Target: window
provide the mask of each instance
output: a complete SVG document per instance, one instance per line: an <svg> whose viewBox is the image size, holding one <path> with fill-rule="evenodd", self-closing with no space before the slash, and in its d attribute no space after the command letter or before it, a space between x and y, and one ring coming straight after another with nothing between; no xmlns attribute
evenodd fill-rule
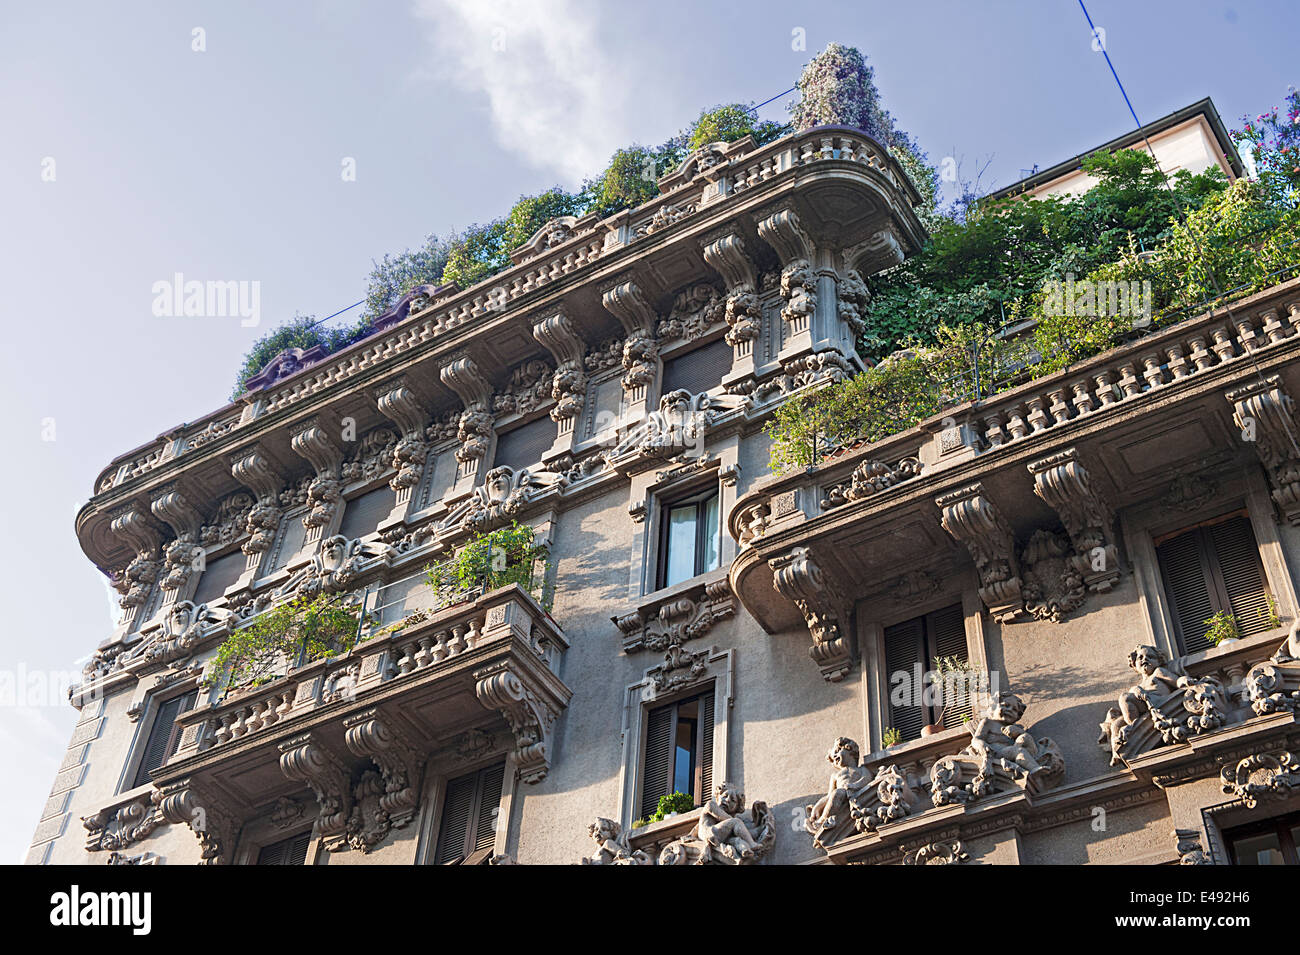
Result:
<svg viewBox="0 0 1300 955"><path fill-rule="evenodd" d="M972 712L970 686L963 681L936 690L927 680L926 674L933 673L935 657L954 657L963 662L968 660L964 615L960 603L885 628L883 636L885 669L889 688L889 726L899 731L903 741L921 738L923 726L942 723L945 728L958 727Z"/></svg>
<svg viewBox="0 0 1300 955"><path fill-rule="evenodd" d="M1238 511L1155 540L1156 553L1181 654L1194 653L1209 647L1206 621L1219 611L1233 615L1242 637L1271 629L1272 608L1253 531L1245 512Z"/></svg>
<svg viewBox="0 0 1300 955"><path fill-rule="evenodd" d="M179 741L179 735L174 724L177 717L191 708L197 699L197 689L183 695L175 697L162 703L154 719L134 781L133 786L137 787L152 783L150 773L162 765L175 750Z"/></svg>
<svg viewBox="0 0 1300 955"><path fill-rule="evenodd" d="M450 780L447 784L444 798L434 864L478 864L491 854L494 846L497 816L504 779L505 765L504 761L481 770Z"/></svg>
<svg viewBox="0 0 1300 955"><path fill-rule="evenodd" d="M348 539L360 538L372 533L378 526L381 520L391 512L396 502L396 492L386 483L381 486L346 502L339 530L339 534Z"/></svg>
<svg viewBox="0 0 1300 955"><path fill-rule="evenodd" d="M719 498L717 490L713 489L700 495L662 507L660 556L657 588L671 586L718 567L720 560L720 542Z"/></svg>
<svg viewBox="0 0 1300 955"><path fill-rule="evenodd" d="M546 451L550 449L556 438L558 424L547 415L498 436L494 467L508 466L517 471L537 465Z"/></svg>
<svg viewBox="0 0 1300 955"><path fill-rule="evenodd" d="M211 602L223 596L226 589L234 584L243 572L246 565L246 556L237 548L232 551L207 563L201 574L198 585L191 600L196 606Z"/></svg>
<svg viewBox="0 0 1300 955"><path fill-rule="evenodd" d="M311 830L307 830L283 840L263 846L259 849L255 865L305 865L308 846L310 842Z"/></svg>
<svg viewBox="0 0 1300 955"><path fill-rule="evenodd" d="M1300 842L1300 814L1293 814L1279 818L1250 824L1224 833L1234 865L1262 866L1267 865L1296 865L1300 863L1297 847Z"/></svg>
<svg viewBox="0 0 1300 955"><path fill-rule="evenodd" d="M647 722L639 816L646 817L656 811L660 797L676 792L682 792L692 797L697 806L702 805L710 796L713 787L712 768L714 725L714 691L704 693L650 710Z"/></svg>

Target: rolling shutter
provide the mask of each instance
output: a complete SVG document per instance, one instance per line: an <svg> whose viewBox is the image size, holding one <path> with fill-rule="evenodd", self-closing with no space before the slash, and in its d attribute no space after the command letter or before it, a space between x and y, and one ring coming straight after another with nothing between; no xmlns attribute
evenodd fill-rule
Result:
<svg viewBox="0 0 1300 955"><path fill-rule="evenodd" d="M661 394L665 395L675 390L685 390L693 396L719 386L725 374L730 371L734 349L722 338L709 344L665 361Z"/></svg>
<svg viewBox="0 0 1300 955"><path fill-rule="evenodd" d="M543 453L551 447L557 435L558 424L547 415L500 435L494 460L494 467L507 466L517 471L534 466L540 463Z"/></svg>
<svg viewBox="0 0 1300 955"><path fill-rule="evenodd" d="M197 698L197 691L191 692L171 699L161 704L154 719L142 758L134 782L136 787L148 784L152 781L150 773L162 765L171 752L172 731L176 717L190 708Z"/></svg>
<svg viewBox="0 0 1300 955"><path fill-rule="evenodd" d="M349 540L366 536L377 528L381 520L391 512L396 502L396 493L387 483L346 502L339 534Z"/></svg>
<svg viewBox="0 0 1300 955"><path fill-rule="evenodd" d="M246 556L237 548L229 553L206 564L192 599L196 606L211 602L221 597L227 588L234 584L245 569Z"/></svg>
<svg viewBox="0 0 1300 955"><path fill-rule="evenodd" d="M668 794L671 783L673 763L673 738L676 707L672 704L652 710L649 714L647 727L640 816L647 817L656 810L660 798Z"/></svg>
<svg viewBox="0 0 1300 955"><path fill-rule="evenodd" d="M933 667L933 657L954 657L964 662L968 661L967 644L963 613L961 605L954 605L928 615L927 627L933 652L927 668ZM969 680L954 681L955 697L950 695L947 686L941 704L944 709L943 725L947 728L953 728L962 724L964 717L972 716L972 704Z"/></svg>
<svg viewBox="0 0 1300 955"><path fill-rule="evenodd" d="M280 841L263 847L259 850L256 865L304 865L312 831L307 830L296 835Z"/></svg>
<svg viewBox="0 0 1300 955"><path fill-rule="evenodd" d="M924 618L916 618L884 629L884 657L889 696L890 726L898 730L904 741L920 738L922 728L927 722L927 715L920 697L925 687L915 685L918 669L922 674L929 669L925 659ZM896 696L901 696L902 701L895 703Z"/></svg>
<svg viewBox="0 0 1300 955"><path fill-rule="evenodd" d="M1210 648L1205 621L1219 611L1234 615L1242 637L1270 629L1269 596L1255 538L1248 517L1233 516L1228 519L1206 524L1161 542L1155 549L1180 649L1184 655Z"/></svg>

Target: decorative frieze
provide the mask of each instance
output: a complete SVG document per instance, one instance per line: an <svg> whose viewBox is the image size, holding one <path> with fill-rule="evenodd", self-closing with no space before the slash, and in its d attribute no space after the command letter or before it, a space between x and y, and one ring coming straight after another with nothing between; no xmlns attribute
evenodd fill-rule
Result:
<svg viewBox="0 0 1300 955"><path fill-rule="evenodd" d="M828 682L840 682L848 672L853 664L852 643L841 625L842 601L831 589L812 553L807 547L796 547L789 552L767 561L773 573L774 588L782 595L793 601L803 616L813 641L808 652Z"/></svg>
<svg viewBox="0 0 1300 955"><path fill-rule="evenodd" d="M1300 762L1290 752L1281 752L1275 755L1264 753L1256 754L1240 760L1233 766L1225 766L1221 773L1223 791L1234 798L1242 800L1249 809L1256 808L1260 800L1279 800L1288 798L1300 789Z"/></svg>
<svg viewBox="0 0 1300 955"><path fill-rule="evenodd" d="M1234 408L1234 421L1239 429L1242 440L1253 446L1268 473L1273 499L1291 525L1300 525L1300 427L1296 420L1294 403L1284 386L1280 375L1272 375L1227 392L1226 397Z"/></svg>
<svg viewBox="0 0 1300 955"><path fill-rule="evenodd" d="M980 581L979 593L994 618L1001 623L1011 621L1024 612L1019 565L1015 554L1014 539L1009 525L987 497L982 484L976 483L937 498L936 503L942 511L942 527L954 538L966 546L976 565Z"/></svg>
<svg viewBox="0 0 1300 955"><path fill-rule="evenodd" d="M686 596L676 597L649 611L639 610L613 619L623 636L623 650L629 654L644 650L663 652L674 646L679 646L708 634L717 623L733 615L735 610L734 600L727 581L723 579L707 584L702 593L693 598Z"/></svg>
<svg viewBox="0 0 1300 955"><path fill-rule="evenodd" d="M867 460L855 467L848 481L827 487L821 506L826 509L871 496L887 489L902 481L917 477L921 474L923 467L919 460L913 457L906 457L892 466L876 460Z"/></svg>
<svg viewBox="0 0 1300 955"><path fill-rule="evenodd" d="M1227 721L1229 706L1222 684L1213 677L1195 678L1189 675L1178 660L1169 661L1157 647L1139 644L1128 655L1128 665L1138 676L1138 682L1120 695L1117 706L1109 709L1100 729L1099 743L1110 750L1112 766L1118 766L1156 747L1184 742L1192 737L1219 729Z"/></svg>
<svg viewBox="0 0 1300 955"><path fill-rule="evenodd" d="M661 342L676 339L689 342L701 338L723 319L726 305L716 289L708 283L697 283L687 287L676 295L669 314L657 323L656 336Z"/></svg>
<svg viewBox="0 0 1300 955"><path fill-rule="evenodd" d="M150 835L158 826L167 823L156 807L162 795L156 791L119 805L108 807L90 816L82 817L83 827L87 830L86 849L91 852L121 850L133 845Z"/></svg>
<svg viewBox="0 0 1300 955"><path fill-rule="evenodd" d="M903 864L911 866L920 865L951 865L968 863L970 857L961 840L940 842L932 842L911 850L903 850Z"/></svg>

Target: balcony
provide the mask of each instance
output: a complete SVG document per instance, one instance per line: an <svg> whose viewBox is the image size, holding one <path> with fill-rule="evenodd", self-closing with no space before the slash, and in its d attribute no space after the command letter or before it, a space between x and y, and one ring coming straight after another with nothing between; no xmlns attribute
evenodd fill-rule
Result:
<svg viewBox="0 0 1300 955"><path fill-rule="evenodd" d="M510 762L523 783L537 783L546 777L551 759L551 729L572 694L557 675L558 662L568 642L551 617L516 583L457 604L407 615L399 629L385 628L343 655L316 660L275 679L179 717L180 741L176 751L154 775L161 815L170 822L190 824L200 838L206 862L229 862L241 821L309 788L316 798L316 830L329 846L367 849L416 815L421 791L421 771L428 753L463 733L505 721L515 741Z"/></svg>
<svg viewBox="0 0 1300 955"><path fill-rule="evenodd" d="M987 399L955 406L906 431L869 444L851 446L804 470L770 477L739 499L727 517L740 549L728 575L735 595L768 633L806 626L813 642L809 652L828 680L841 680L853 664L847 621L854 602L883 594L927 591L974 562L981 598L995 620L1055 619L1080 607L1089 595L1109 591L1123 573L1113 519L1118 508L1158 500L1175 509L1214 494L1217 476L1263 471L1275 508L1290 524L1300 524L1300 450L1291 436L1300 433L1292 395L1300 393L1300 280L1291 280L1219 311L1201 315ZM1067 570L1083 579L1080 593L1063 581Z"/></svg>

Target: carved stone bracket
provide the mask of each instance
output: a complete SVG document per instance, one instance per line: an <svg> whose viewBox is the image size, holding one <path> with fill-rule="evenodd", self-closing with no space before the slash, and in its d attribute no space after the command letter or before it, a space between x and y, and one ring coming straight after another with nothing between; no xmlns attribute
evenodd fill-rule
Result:
<svg viewBox="0 0 1300 955"><path fill-rule="evenodd" d="M155 790L153 793L119 805L107 808L91 816L82 817L82 823L87 832L86 849L90 851L117 850L126 848L147 837L159 826L167 822L158 811L159 793Z"/></svg>
<svg viewBox="0 0 1300 955"><path fill-rule="evenodd" d="M828 682L840 682L852 667L852 643L841 626L843 616L842 601L829 586L810 550L805 547L796 547L786 554L770 559L768 563L773 572L775 590L794 602L804 618L813 642L808 651Z"/></svg>
<svg viewBox="0 0 1300 955"><path fill-rule="evenodd" d="M279 744L281 772L290 779L305 782L315 794L319 809L315 827L317 834L323 836L340 836L345 834L353 799L348 770L337 756L324 747L311 733L303 733Z"/></svg>
<svg viewBox="0 0 1300 955"><path fill-rule="evenodd" d="M584 368L585 344L569 318L562 312L556 312L533 323L532 334L551 353L557 363L552 379L551 395L557 403L550 411L551 418L557 422L559 437L573 433L576 419L581 413L585 398L587 379Z"/></svg>
<svg viewBox="0 0 1300 955"><path fill-rule="evenodd" d="M405 378L401 377L375 390L378 411L398 425L402 435L393 450L392 464L396 471L389 484L396 493L396 504L401 505L407 504L414 489L420 482L429 448L423 437L429 418L420 401Z"/></svg>
<svg viewBox="0 0 1300 955"><path fill-rule="evenodd" d="M464 407L459 419L457 436L460 446L454 453L459 465L457 480L458 485L472 483L482 459L488 452L493 434L493 418L490 408L492 390L469 355L462 354L453 357L440 368L440 380L460 397Z"/></svg>
<svg viewBox="0 0 1300 955"><path fill-rule="evenodd" d="M526 684L507 661L475 672L476 694L481 704L490 709L499 711L511 728L515 741L513 753L517 772L524 783L535 784L545 779L549 771L549 742L550 732L558 713L541 695Z"/></svg>
<svg viewBox="0 0 1300 955"><path fill-rule="evenodd" d="M960 839L955 841L931 842L911 850L903 850L903 865L950 865L967 863L970 858Z"/></svg>
<svg viewBox="0 0 1300 955"><path fill-rule="evenodd" d="M965 545L975 562L980 580L979 592L994 618L1000 622L1010 621L1024 612L1019 567L1015 552L1013 535L1005 520L987 497L981 484L976 483L937 498L936 503L942 510L942 526L952 537Z"/></svg>
<svg viewBox="0 0 1300 955"><path fill-rule="evenodd" d="M202 788L195 779L184 778L159 787L158 809L161 816L169 823L187 825L200 840L202 865L229 864L233 852L237 826L235 814L215 795Z"/></svg>
<svg viewBox="0 0 1300 955"><path fill-rule="evenodd" d="M160 582L169 603L177 599L197 568L202 566L201 556L204 552L198 541L203 519L197 509L189 503L178 485L174 483L163 487L154 497L150 505L153 515L168 524L175 534L175 539L164 548L164 563Z"/></svg>
<svg viewBox="0 0 1300 955"><path fill-rule="evenodd" d="M1226 397L1234 405L1234 419L1244 441L1253 445L1269 476L1273 499L1290 524L1300 526L1300 427L1296 423L1294 402L1286 391L1279 375L1272 375L1261 381L1253 381L1244 386L1227 392Z"/></svg>
<svg viewBox="0 0 1300 955"><path fill-rule="evenodd" d="M1208 865L1212 863L1201 842L1200 831L1196 829L1175 829L1176 849L1179 855L1179 864L1184 865Z"/></svg>
<svg viewBox="0 0 1300 955"><path fill-rule="evenodd" d="M1087 470L1083 467L1076 449L1071 448L1027 465L1033 478L1035 493L1058 513L1075 549L1071 559L1089 592L1106 593L1118 582L1120 575L1118 552L1113 535L1114 517L1113 509L1094 486Z"/></svg>
<svg viewBox="0 0 1300 955"><path fill-rule="evenodd" d="M641 288L633 281L622 281L604 290L602 294L602 306L619 320L627 333L622 360L625 371L622 382L630 406L643 405L646 399L648 386L654 379L657 369L657 343L654 333L657 315Z"/></svg>
<svg viewBox="0 0 1300 955"><path fill-rule="evenodd" d="M727 296L724 317L729 329L725 340L735 348L735 359L740 362L751 359L749 366L743 369L745 374L753 375L752 358L754 342L760 336L762 315L758 295L758 280L754 266L744 247L743 237L737 232L728 231L708 238L702 245L703 256L708 264L722 275L727 287Z"/></svg>
<svg viewBox="0 0 1300 955"><path fill-rule="evenodd" d="M379 768L384 786L378 804L387 816L392 828L402 828L414 817L418 804L418 785L424 759L404 733L380 716L377 710L371 709L344 720L346 746L353 754L371 758Z"/></svg>
<svg viewBox="0 0 1300 955"><path fill-rule="evenodd" d="M316 543L334 518L342 499L340 473L343 461L343 452L331 438L318 417L313 417L290 428L291 444L293 451L308 461L315 471L315 478L308 487L307 496L308 510L302 519L307 532L305 543L310 544Z"/></svg>
<svg viewBox="0 0 1300 955"><path fill-rule="evenodd" d="M240 483L252 490L257 500L247 515L246 526L249 537L241 548L248 558L248 568L255 567L260 555L272 546L281 516L278 500L279 491L285 484L284 479L260 447L255 445L229 456L232 476Z"/></svg>
<svg viewBox="0 0 1300 955"><path fill-rule="evenodd" d="M148 598L152 588L161 571L159 548L162 537L161 530L141 506L133 502L110 514L110 530L113 535L125 541L136 556L121 570L112 575L112 584L120 595L119 603L124 611L124 623L131 627L137 614Z"/></svg>

